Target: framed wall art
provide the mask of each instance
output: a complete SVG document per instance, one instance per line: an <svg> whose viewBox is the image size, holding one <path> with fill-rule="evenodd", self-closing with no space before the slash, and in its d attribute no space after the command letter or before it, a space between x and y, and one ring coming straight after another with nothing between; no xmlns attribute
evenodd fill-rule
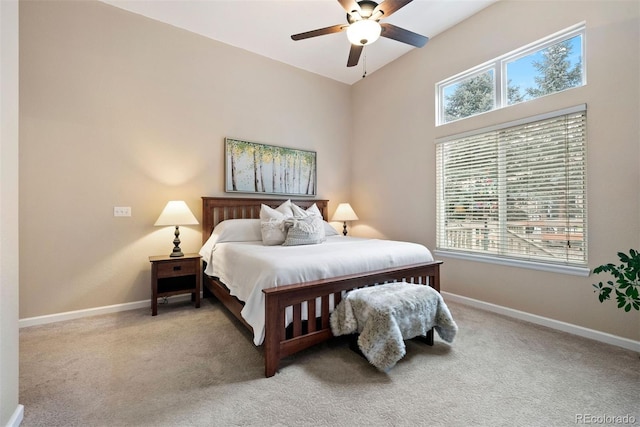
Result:
<svg viewBox="0 0 640 427"><path fill-rule="evenodd" d="M316 196L316 152L277 146L269 145L230 138L225 138L225 192L255 193L300 196Z"/></svg>

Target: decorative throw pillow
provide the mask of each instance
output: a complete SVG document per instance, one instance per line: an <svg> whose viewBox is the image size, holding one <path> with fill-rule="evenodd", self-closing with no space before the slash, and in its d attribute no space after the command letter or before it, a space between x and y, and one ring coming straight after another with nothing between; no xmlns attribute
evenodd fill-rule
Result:
<svg viewBox="0 0 640 427"><path fill-rule="evenodd" d="M286 230L284 225L284 221L293 217L292 204L289 199L275 209L263 204L261 205L260 216L260 227L262 239L264 245L280 245L285 241L286 235Z"/></svg>
<svg viewBox="0 0 640 427"><path fill-rule="evenodd" d="M267 221L261 221L260 225L262 240L263 244L267 246L278 245L282 245L286 238L285 221L286 220L273 218Z"/></svg>
<svg viewBox="0 0 640 427"><path fill-rule="evenodd" d="M292 210L292 203L289 199L274 209L264 204L261 205L260 215L260 219L264 221L273 218L279 218L283 216L287 218L293 216L294 214Z"/></svg>
<svg viewBox="0 0 640 427"><path fill-rule="evenodd" d="M318 217L322 218L322 215L319 209L315 203L311 206L305 210L294 203L291 203L291 208L294 217L304 217L312 215L318 216Z"/></svg>
<svg viewBox="0 0 640 427"><path fill-rule="evenodd" d="M322 215L319 209L315 203L311 206L305 210L293 203L292 202L291 207L295 217L306 217L304 216L314 215L322 218ZM324 228L325 232L325 236L330 236L339 235L338 231L326 221L323 220Z"/></svg>
<svg viewBox="0 0 640 427"><path fill-rule="evenodd" d="M282 246L306 245L311 244L318 244L325 241L325 230L323 221L321 217L314 215L310 215L303 218L296 218L285 220L285 226L287 229L286 238Z"/></svg>

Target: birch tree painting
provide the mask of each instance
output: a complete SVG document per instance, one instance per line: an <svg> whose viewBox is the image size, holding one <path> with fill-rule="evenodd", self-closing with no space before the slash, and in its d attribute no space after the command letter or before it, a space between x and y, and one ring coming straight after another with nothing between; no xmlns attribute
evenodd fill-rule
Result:
<svg viewBox="0 0 640 427"><path fill-rule="evenodd" d="M302 195L307 195L311 196L316 194L316 152L249 142L226 137L225 142L226 168L226 192L245 192L271 194Z"/></svg>

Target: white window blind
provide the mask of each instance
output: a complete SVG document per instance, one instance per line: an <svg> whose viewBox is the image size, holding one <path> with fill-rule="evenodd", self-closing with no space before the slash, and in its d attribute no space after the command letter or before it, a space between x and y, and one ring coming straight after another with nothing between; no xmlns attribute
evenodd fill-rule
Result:
<svg viewBox="0 0 640 427"><path fill-rule="evenodd" d="M586 240L586 105L457 136L437 140L437 249L486 256L581 267L587 265Z"/></svg>

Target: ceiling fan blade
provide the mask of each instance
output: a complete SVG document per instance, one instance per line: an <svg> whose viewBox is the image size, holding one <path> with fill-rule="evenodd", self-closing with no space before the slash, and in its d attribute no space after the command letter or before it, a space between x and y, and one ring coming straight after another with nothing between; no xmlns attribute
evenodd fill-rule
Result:
<svg viewBox="0 0 640 427"><path fill-rule="evenodd" d="M347 63L347 67L352 67L358 64L360 56L364 47L365 46L359 45L353 45L352 43L350 50L348 59Z"/></svg>
<svg viewBox="0 0 640 427"><path fill-rule="evenodd" d="M336 25L329 27L323 28L301 33L292 35L291 38L294 40L300 40L318 36L320 36L340 32L346 29L349 26L345 24Z"/></svg>
<svg viewBox="0 0 640 427"><path fill-rule="evenodd" d="M358 1L350 0L338 0L338 1L346 12L350 14L355 11L359 13L361 13L360 5L356 2Z"/></svg>
<svg viewBox="0 0 640 427"><path fill-rule="evenodd" d="M384 15L383 16L385 19L391 15L399 9L403 7L413 0L385 0L375 8L372 16L375 16L377 12L381 11Z"/></svg>
<svg viewBox="0 0 640 427"><path fill-rule="evenodd" d="M422 47L426 44L429 39L428 37L421 35L399 27L393 25L388 23L382 23L381 25L382 29L381 36L405 43L417 47Z"/></svg>

